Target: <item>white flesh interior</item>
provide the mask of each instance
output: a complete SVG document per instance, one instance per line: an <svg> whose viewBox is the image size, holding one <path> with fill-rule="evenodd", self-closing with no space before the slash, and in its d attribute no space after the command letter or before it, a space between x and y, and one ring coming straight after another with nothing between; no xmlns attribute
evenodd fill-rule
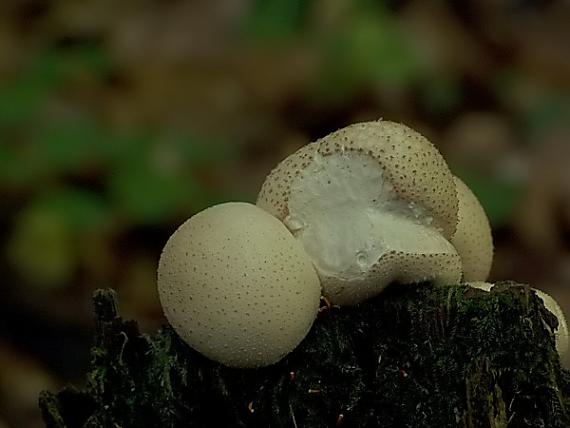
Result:
<svg viewBox="0 0 570 428"><path fill-rule="evenodd" d="M284 223L302 243L321 277L331 277L351 281L364 279L372 266L387 252L394 251L417 254L449 253L452 246L437 230L429 213L419 205L399 199L391 184L383 176L383 172L377 161L368 155L351 152L324 156L317 154L292 187L288 205L289 213Z"/></svg>

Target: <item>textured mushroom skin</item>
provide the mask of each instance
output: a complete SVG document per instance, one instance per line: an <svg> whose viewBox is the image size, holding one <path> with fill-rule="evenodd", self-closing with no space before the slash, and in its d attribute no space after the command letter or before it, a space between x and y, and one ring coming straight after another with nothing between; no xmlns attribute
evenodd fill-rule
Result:
<svg viewBox="0 0 570 428"><path fill-rule="evenodd" d="M438 285L447 285L459 283L461 276L461 265L459 255L451 249L448 253L443 252L427 254L412 254L393 251L384 255L374 264L366 277L360 280L347 281L340 278L325 278L321 280L327 287L322 291L330 301L340 305L354 305L375 296L385 287L393 282L410 283L417 283L427 281L431 281Z"/></svg>
<svg viewBox="0 0 570 428"><path fill-rule="evenodd" d="M231 367L258 367L275 363L296 347L309 331L318 311L320 296L320 284L316 273L302 246L279 220L254 205L245 203L226 203L209 208L192 217L179 227L169 239L160 258L158 272L158 291L165 315L178 334L192 347L207 357Z"/></svg>
<svg viewBox="0 0 570 428"><path fill-rule="evenodd" d="M437 148L420 134L401 124L385 121L376 121L355 124L339 130L302 148L283 161L267 176L256 204L283 221L304 246L317 269L325 295L335 304L355 304L377 294L391 282L396 281L411 283L429 280L439 283L454 283L461 279L461 261L456 249L447 241L454 234L458 218L458 201L453 176Z"/></svg>
<svg viewBox="0 0 570 428"><path fill-rule="evenodd" d="M300 176L303 170L310 165L317 150L318 143L311 143L302 147L282 161L269 173L264 182L258 196L256 205L283 221L289 213L288 204L291 194L291 188L296 178Z"/></svg>
<svg viewBox="0 0 570 428"><path fill-rule="evenodd" d="M390 182L401 198L421 205L432 214L443 230L442 235L447 238L453 235L457 221L458 204L451 173L444 159L435 146L419 133L402 124L386 121L374 121L354 124L330 134L317 142L319 154L327 155L339 150L347 152L356 152L365 153L377 160L384 172L386 180Z"/></svg>
<svg viewBox="0 0 570 428"><path fill-rule="evenodd" d="M282 220L288 215L287 205L291 192L291 184L311 162L316 152L324 156L337 152L358 152L366 154L376 159L383 170L386 178L392 185L401 198L421 205L431 213L442 230L443 236L449 239L454 234L457 222L458 204L453 177L445 161L435 146L420 134L405 125L388 121L379 120L354 124L336 131L321 139L302 148L279 164L267 177L259 194L257 204Z"/></svg>
<svg viewBox="0 0 570 428"><path fill-rule="evenodd" d="M563 366L568 367L569 347L569 332L566 318L562 309L556 301L555 299L545 292L538 289L533 289L542 300L545 306L549 311L555 315L559 322L558 328L554 333L556 343L556 347L561 359Z"/></svg>
<svg viewBox="0 0 570 428"><path fill-rule="evenodd" d="M458 223L456 231L451 241L461 257L463 268L463 281L485 281L488 277L492 263L494 250L491 229L489 221L483 208L476 197L468 187L459 178L454 177L459 202Z"/></svg>

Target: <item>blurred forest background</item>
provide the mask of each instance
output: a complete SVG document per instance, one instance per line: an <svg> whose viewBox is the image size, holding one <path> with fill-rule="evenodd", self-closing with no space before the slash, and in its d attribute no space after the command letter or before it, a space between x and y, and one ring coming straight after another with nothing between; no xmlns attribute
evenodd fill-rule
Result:
<svg viewBox="0 0 570 428"><path fill-rule="evenodd" d="M0 427L41 427L36 403L39 389L57 389L70 380L81 385L92 337L90 295L95 288L112 286L118 290L124 315L140 320L143 330L153 332L163 321L155 287L155 273L160 250L176 226L195 212L220 201L237 200L254 201L264 177L277 162L306 143L353 122L382 118L403 122L421 131L440 147L454 171L470 185L486 209L494 229L497 252L491 278L523 281L553 294L570 314L570 2L562 0L303 0L122 0L1 0L0 13Z"/></svg>

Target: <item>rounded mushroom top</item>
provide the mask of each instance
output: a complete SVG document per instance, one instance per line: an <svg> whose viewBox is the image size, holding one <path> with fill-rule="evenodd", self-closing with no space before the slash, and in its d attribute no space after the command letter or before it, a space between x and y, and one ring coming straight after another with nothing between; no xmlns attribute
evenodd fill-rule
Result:
<svg viewBox="0 0 570 428"><path fill-rule="evenodd" d="M456 228L458 207L455 188L449 168L441 154L433 144L418 132L400 123L381 120L354 124L336 131L317 141L318 152L324 156L334 153L359 153L366 154L376 160L384 173L385 180L392 184L394 191L400 198L423 208L434 217L434 224L442 229L443 236L447 238L452 236Z"/></svg>
<svg viewBox="0 0 570 428"><path fill-rule="evenodd" d="M458 215L459 219L456 231L451 239L451 243L455 246L461 258L463 267L463 281L485 281L488 277L492 263L494 250L490 224L485 212L483 208L476 197L465 183L457 177L454 177L459 203L459 208Z"/></svg>
<svg viewBox="0 0 570 428"><path fill-rule="evenodd" d="M294 349L307 334L317 314L320 297L320 284L316 273L304 249L279 220L254 205L245 203L226 203L211 207L193 216L178 228L167 242L160 258L158 272L158 291L165 315L178 334L192 347L210 359L235 367L257 367L272 364Z"/></svg>
<svg viewBox="0 0 570 428"><path fill-rule="evenodd" d="M280 219L303 245L317 269L325 295L338 304L353 304L375 295L392 281L419 282L429 280L440 282L457 282L461 275L460 257L448 240L456 230L458 203L453 176L439 152L427 139L404 125L385 121L376 121L352 125L337 131L297 151L282 162L269 174L262 187L257 204Z"/></svg>
<svg viewBox="0 0 570 428"><path fill-rule="evenodd" d="M315 142L303 147L283 161L268 175L259 194L257 204L283 221L289 213L288 203L291 195L291 187L299 176L311 165L315 163L315 157L322 159L335 154L348 157L358 154L373 158L382 171L384 180L390 183L398 197L412 205L411 209L421 210L423 214L431 216L435 225L440 228L444 237L449 239L454 234L457 222L458 204L453 176L444 159L434 145L419 133L403 124L382 120L354 124L338 130Z"/></svg>
<svg viewBox="0 0 570 428"><path fill-rule="evenodd" d="M289 213L288 203L291 196L291 187L296 180L300 177L302 172L312 163L317 149L317 143L311 143L302 147L282 161L271 171L265 180L258 195L256 205L283 221Z"/></svg>

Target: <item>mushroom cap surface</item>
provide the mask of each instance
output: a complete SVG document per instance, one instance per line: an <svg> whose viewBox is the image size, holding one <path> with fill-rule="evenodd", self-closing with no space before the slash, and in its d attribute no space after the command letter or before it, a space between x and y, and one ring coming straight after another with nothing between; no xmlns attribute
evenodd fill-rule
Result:
<svg viewBox="0 0 570 428"><path fill-rule="evenodd" d="M344 279L336 277L321 278L326 287L323 292L331 302L340 305L353 305L375 296L391 283L398 282L403 284L430 281L437 285L446 285L459 283L461 276L461 266L460 259L450 243L448 250L413 253L398 251L392 251L382 256L371 268L367 275L361 279Z"/></svg>
<svg viewBox="0 0 570 428"><path fill-rule="evenodd" d="M556 347L564 366L568 367L569 347L569 332L566 318L563 311L555 299L545 292L538 289L533 289L543 301L545 306L551 313L555 315L558 320L558 327L554 334L556 342Z"/></svg>
<svg viewBox="0 0 570 428"><path fill-rule="evenodd" d="M158 288L160 300L166 317L178 334L193 348L207 357L228 366L244 368L265 366L277 362L296 347L308 332L317 314L320 298L320 285L318 277L302 246L279 220L252 204L235 202L213 206L195 215L180 226L168 240L160 258L158 270Z"/></svg>
<svg viewBox="0 0 570 428"><path fill-rule="evenodd" d="M387 181L392 184L396 193L403 199L423 207L434 217L435 222L442 230L443 236L448 239L454 234L457 223L458 204L453 176L440 152L430 141L414 130L403 124L382 120L354 124L338 130L314 142L303 147L280 163L267 177L258 196L257 205L283 220L288 214L288 202L291 195L291 185L312 162L316 152L325 157L334 153L342 153L348 155L352 153L362 153L374 158L382 170Z"/></svg>
<svg viewBox="0 0 570 428"><path fill-rule="evenodd" d="M471 281L486 281L492 266L494 249L490 224L485 212L477 198L465 183L457 177L454 177L459 202L458 221L456 232L451 239L451 243L455 246L461 258L463 267L463 280L468 282Z"/></svg>
<svg viewBox="0 0 570 428"><path fill-rule="evenodd" d="M317 150L318 144L314 142L302 147L279 163L269 174L265 180L258 195L256 205L283 221L289 213L288 203L291 196L291 187L295 181L300 177L302 172L312 163L314 156Z"/></svg>
<svg viewBox="0 0 570 428"><path fill-rule="evenodd" d="M262 187L256 204L279 218L303 244L318 272L325 295L335 304L355 304L377 294L392 281L419 282L430 280L439 283L457 283L461 277L461 262L456 250L448 240L454 234L458 218L458 201L453 176L443 158L434 145L418 133L404 125L386 121L373 121L348 126L302 148L283 161L269 174Z"/></svg>

